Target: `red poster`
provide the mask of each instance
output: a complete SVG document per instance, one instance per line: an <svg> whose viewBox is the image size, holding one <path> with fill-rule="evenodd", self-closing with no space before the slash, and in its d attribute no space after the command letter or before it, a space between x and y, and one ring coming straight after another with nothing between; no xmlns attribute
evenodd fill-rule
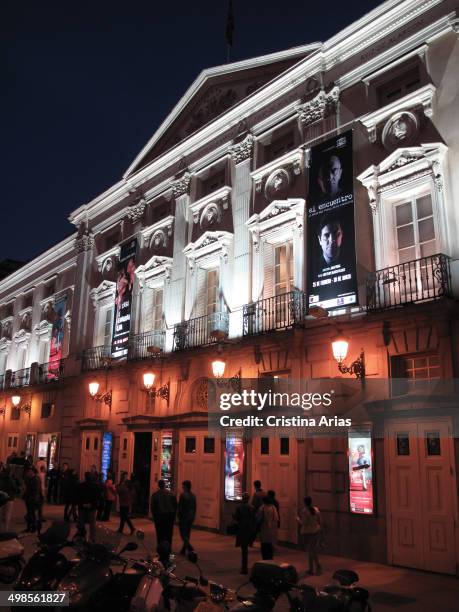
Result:
<svg viewBox="0 0 459 612"><path fill-rule="evenodd" d="M349 493L350 505L350 512L358 514L373 514L374 510L373 481L373 465L372 444L371 431L350 431L348 438L349 476L350 489Z"/></svg>

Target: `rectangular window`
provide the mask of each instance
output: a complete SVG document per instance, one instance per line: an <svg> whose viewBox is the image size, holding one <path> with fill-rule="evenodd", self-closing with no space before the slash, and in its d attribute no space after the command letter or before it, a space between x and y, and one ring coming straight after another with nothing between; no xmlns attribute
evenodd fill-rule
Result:
<svg viewBox="0 0 459 612"><path fill-rule="evenodd" d="M414 66L404 70L389 80L382 84L377 89L378 102L383 106L392 102L414 91L421 86L421 80L419 66Z"/></svg>
<svg viewBox="0 0 459 612"><path fill-rule="evenodd" d="M12 407L10 420L19 420L20 418L20 408L18 407Z"/></svg>
<svg viewBox="0 0 459 612"><path fill-rule="evenodd" d="M185 442L185 453L189 454L197 452L196 451L196 437L186 437Z"/></svg>
<svg viewBox="0 0 459 612"><path fill-rule="evenodd" d="M392 361L391 374L394 379L392 386L392 395L402 395L411 391L422 389L428 386L429 381L441 378L441 372L438 354L425 355L420 354L412 356L393 357Z"/></svg>
<svg viewBox="0 0 459 612"><path fill-rule="evenodd" d="M289 455L289 438L287 437L281 437L280 440L280 455Z"/></svg>
<svg viewBox="0 0 459 612"><path fill-rule="evenodd" d="M154 290L153 297L152 326L153 324L152 330L158 331L162 329L163 324L162 320L163 312L163 288L159 288Z"/></svg>
<svg viewBox="0 0 459 612"><path fill-rule="evenodd" d="M112 325L113 309L109 307L105 312L105 317L103 333L103 345L110 348L112 339L112 331L113 323Z"/></svg>
<svg viewBox="0 0 459 612"><path fill-rule="evenodd" d="M49 418L52 416L53 406L53 404L49 402L43 402L41 408L41 417L42 419Z"/></svg>
<svg viewBox="0 0 459 612"><path fill-rule="evenodd" d="M275 295L279 295L290 292L293 288L294 284L293 251L293 243L290 241L282 245L275 247L274 258L274 285Z"/></svg>
<svg viewBox="0 0 459 612"><path fill-rule="evenodd" d="M260 454L263 455L269 455L269 438L267 437L261 437L260 440Z"/></svg>
<svg viewBox="0 0 459 612"><path fill-rule="evenodd" d="M294 131L289 132L276 138L270 144L265 147L264 163L268 163L272 161L286 153L294 148Z"/></svg>
<svg viewBox="0 0 459 612"><path fill-rule="evenodd" d="M219 298L219 273L218 269L207 270L206 281L206 315L213 314L219 310L218 306Z"/></svg>
<svg viewBox="0 0 459 612"><path fill-rule="evenodd" d="M202 181L202 197L210 194L224 186L225 186L225 168L213 174L208 178Z"/></svg>
<svg viewBox="0 0 459 612"><path fill-rule="evenodd" d="M215 438L211 437L204 437L204 445L203 450L205 454L214 454L215 452Z"/></svg>
<svg viewBox="0 0 459 612"><path fill-rule="evenodd" d="M396 233L399 263L403 263L432 255L437 253L437 248L432 206L431 194L426 194L395 205Z"/></svg>

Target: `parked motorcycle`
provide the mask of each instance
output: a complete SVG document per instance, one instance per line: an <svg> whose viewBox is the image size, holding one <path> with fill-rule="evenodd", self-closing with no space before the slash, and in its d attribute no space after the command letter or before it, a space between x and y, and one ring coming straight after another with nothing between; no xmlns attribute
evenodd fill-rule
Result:
<svg viewBox="0 0 459 612"><path fill-rule="evenodd" d="M4 584L11 584L16 580L25 564L25 561L23 555L24 551L24 547L20 541L19 536L13 532L0 533L0 582Z"/></svg>
<svg viewBox="0 0 459 612"><path fill-rule="evenodd" d="M137 550L136 542L128 542L118 553L114 553L102 544L87 544L79 562L73 565L69 572L62 578L57 589L60 592L69 592L70 608L88 611L106 609L112 612L124 612L129 609L130 601L136 591L139 582L143 574L143 569L127 569L130 559L120 556L125 552ZM122 564L122 572L114 573L111 566L115 563Z"/></svg>
<svg viewBox="0 0 459 612"><path fill-rule="evenodd" d="M69 523L62 521L54 521L46 531L39 534L37 543L38 545L37 549L25 565L15 586L15 591L48 591L55 590L62 579L76 561L68 558L61 553L62 548L74 545L67 540L70 532L70 527Z"/></svg>

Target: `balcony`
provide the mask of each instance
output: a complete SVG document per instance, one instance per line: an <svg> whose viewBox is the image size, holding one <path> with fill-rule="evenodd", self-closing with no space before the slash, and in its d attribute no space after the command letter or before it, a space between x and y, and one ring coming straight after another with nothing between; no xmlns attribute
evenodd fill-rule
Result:
<svg viewBox="0 0 459 612"><path fill-rule="evenodd" d="M82 371L84 372L97 370L106 368L111 362L111 346L102 345L84 350L82 356Z"/></svg>
<svg viewBox="0 0 459 612"><path fill-rule="evenodd" d="M243 336L247 336L272 331L296 327L302 325L305 320L307 308L306 294L302 291L296 290L287 293L260 300L244 306L243 311Z"/></svg>
<svg viewBox="0 0 459 612"><path fill-rule="evenodd" d="M14 388L25 387L30 385L30 378L31 368L25 368L20 370L12 372L11 377L9 384L9 388Z"/></svg>
<svg viewBox="0 0 459 612"><path fill-rule="evenodd" d="M219 312L199 317L174 325L173 344L173 350L176 351L213 344L227 337L229 328L229 315L225 312Z"/></svg>
<svg viewBox="0 0 459 612"><path fill-rule="evenodd" d="M164 350L165 336L165 331L154 330L154 331L145 332L131 337L128 349L128 360L132 360L153 359L161 355Z"/></svg>
<svg viewBox="0 0 459 612"><path fill-rule="evenodd" d="M366 283L367 311L374 311L396 307L407 304L439 299L452 296L450 265L450 258L443 254L437 254L382 269L368 275Z"/></svg>
<svg viewBox="0 0 459 612"><path fill-rule="evenodd" d="M40 364L38 365L37 378L37 384L47 384L51 383L56 382L64 378L64 372L65 360L62 359L57 361Z"/></svg>

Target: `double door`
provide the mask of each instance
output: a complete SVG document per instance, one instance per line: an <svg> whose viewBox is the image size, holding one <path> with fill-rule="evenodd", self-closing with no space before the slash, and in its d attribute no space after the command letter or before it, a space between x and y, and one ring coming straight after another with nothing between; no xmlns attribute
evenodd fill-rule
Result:
<svg viewBox="0 0 459 612"><path fill-rule="evenodd" d="M456 528L457 514L456 499L457 493L454 460L453 442L450 420L439 418L434 420L408 420L392 421L387 424L385 452L389 470L386 475L388 499L388 556L391 563L425 570L452 574L456 574L457 552L457 537Z"/></svg>

